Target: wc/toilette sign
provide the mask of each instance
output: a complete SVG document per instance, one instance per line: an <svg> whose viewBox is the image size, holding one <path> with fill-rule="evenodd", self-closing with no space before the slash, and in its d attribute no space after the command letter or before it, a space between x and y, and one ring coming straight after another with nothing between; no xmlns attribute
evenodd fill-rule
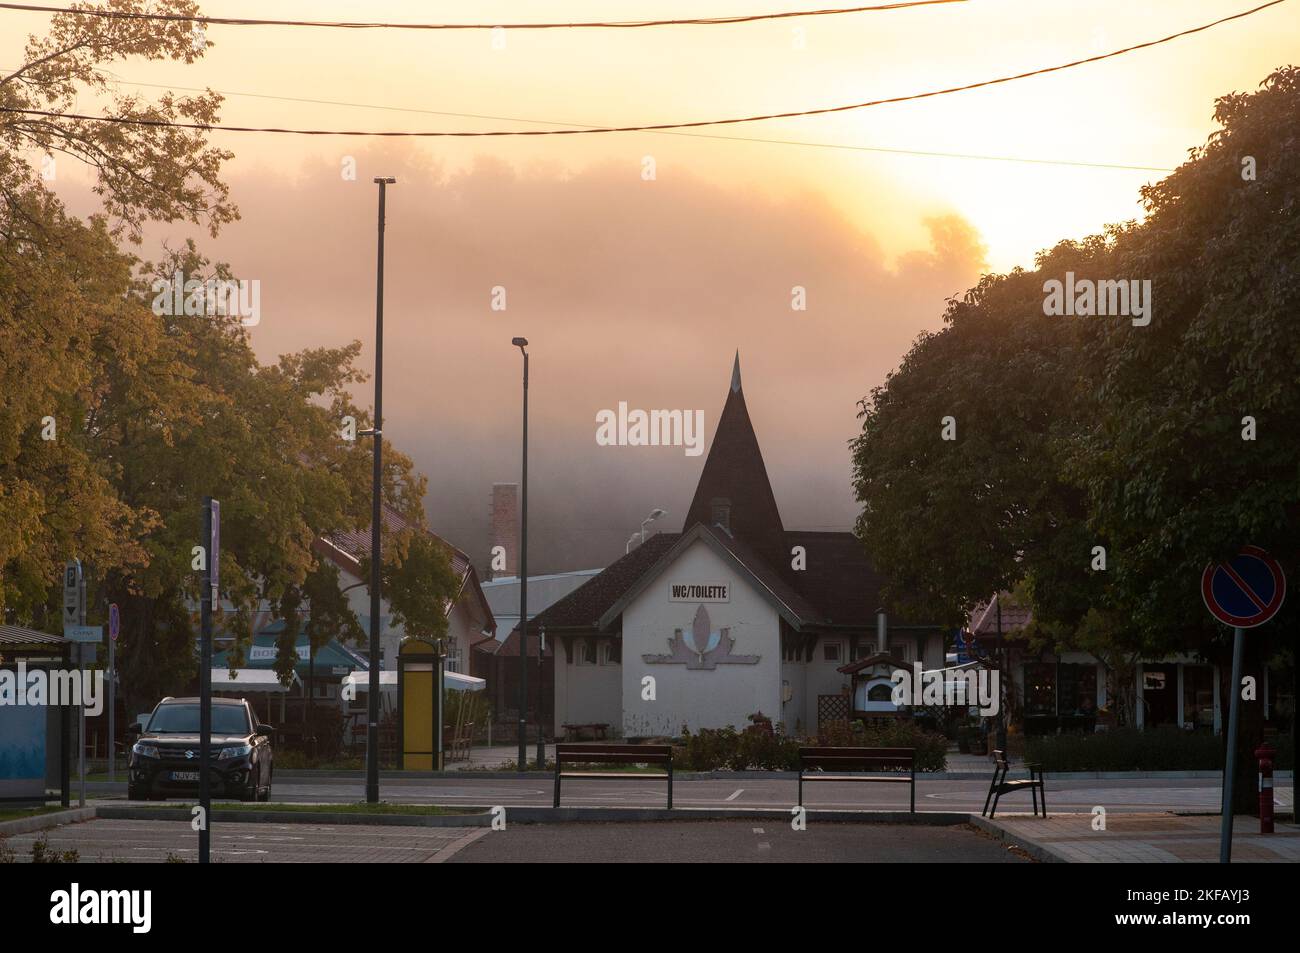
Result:
<svg viewBox="0 0 1300 953"><path fill-rule="evenodd" d="M670 601L677 602L695 602L722 603L729 602L729 583L670 583Z"/></svg>

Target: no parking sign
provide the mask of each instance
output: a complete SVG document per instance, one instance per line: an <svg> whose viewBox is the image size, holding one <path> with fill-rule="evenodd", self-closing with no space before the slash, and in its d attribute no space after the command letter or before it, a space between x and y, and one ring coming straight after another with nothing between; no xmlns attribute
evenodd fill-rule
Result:
<svg viewBox="0 0 1300 953"><path fill-rule="evenodd" d="M1286 582L1284 572L1277 562L1262 549L1255 546L1246 546L1236 555L1223 563L1206 566L1202 578L1202 595L1207 608L1216 619L1233 628L1253 628L1266 622L1276 614L1285 598Z"/></svg>
<svg viewBox="0 0 1300 953"><path fill-rule="evenodd" d="M1274 559L1258 546L1244 546L1235 556L1222 563L1208 565L1203 572L1201 586L1204 603L1214 617L1234 629L1229 697L1230 701L1226 760L1221 807L1220 863L1230 863L1233 823L1233 798L1242 678L1243 630L1261 625L1276 615L1285 597L1286 582L1284 572Z"/></svg>

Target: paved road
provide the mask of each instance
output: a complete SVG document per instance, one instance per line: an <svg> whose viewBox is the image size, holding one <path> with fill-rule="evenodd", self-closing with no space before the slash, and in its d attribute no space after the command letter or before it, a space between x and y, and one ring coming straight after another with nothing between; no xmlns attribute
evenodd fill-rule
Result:
<svg viewBox="0 0 1300 953"><path fill-rule="evenodd" d="M1217 811L1220 795L1216 779L1048 780L1049 809L1053 812L1089 812L1097 805L1110 811ZM553 795L550 775L515 778L453 778L384 780L381 784L381 799L392 802L482 806L549 806ZM677 780L674 786L674 804L683 807L726 807L787 809L796 802L796 783L791 779L733 779ZM805 805L814 808L892 810L907 809L907 786L853 783L820 783L805 786ZM564 784L563 804L573 806L664 806L665 785L658 781L637 782L571 781ZM917 780L917 810L980 812L988 788L987 778L937 780ZM284 779L275 781L273 796L276 801L334 803L356 802L365 799L362 779ZM1030 810L1028 794L1016 794L1003 799L1001 811L1013 812ZM1274 793L1280 810L1290 810L1292 791L1288 781ZM125 795L125 784L89 784L92 791Z"/></svg>
<svg viewBox="0 0 1300 953"><path fill-rule="evenodd" d="M488 831L449 859L454 863L542 862L631 863L768 862L931 862L1014 863L1027 862L1024 855L967 826L943 827L899 825L810 823L805 831L793 831L788 822L758 823L729 821L508 825L504 831Z"/></svg>
<svg viewBox="0 0 1300 953"><path fill-rule="evenodd" d="M1025 862L1025 856L966 825L950 827L822 823L811 820L806 830L795 832L787 821L760 823L724 820L638 823L509 824L503 832L480 828L435 828L334 825L217 824L213 830L212 860L217 863L426 863L446 860L472 862L677 862ZM50 850L77 849L81 862L196 862L197 836L186 823L100 819L45 831ZM9 837L5 845L21 859L29 858L37 833Z"/></svg>
<svg viewBox="0 0 1300 953"><path fill-rule="evenodd" d="M357 825L247 824L213 824L211 854L213 862L230 863L304 862L314 863L436 863L486 829L406 827ZM163 862L169 859L197 862L197 834L184 822L98 819L88 822L61 826L44 832L9 836L3 843L19 860L30 859L32 844L44 834L51 850L78 850L80 862Z"/></svg>

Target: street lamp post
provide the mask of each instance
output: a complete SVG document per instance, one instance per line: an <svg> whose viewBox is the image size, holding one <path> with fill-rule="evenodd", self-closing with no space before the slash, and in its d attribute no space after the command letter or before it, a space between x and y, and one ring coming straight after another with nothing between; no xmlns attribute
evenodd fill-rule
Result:
<svg viewBox="0 0 1300 953"><path fill-rule="evenodd" d="M384 253L386 186L397 181L392 177L375 177L374 182L379 186L378 201L374 419L372 430L373 450L370 612L367 725L366 802L374 804L379 802L379 740L381 581L382 471L382 369L383 345Z"/></svg>
<svg viewBox="0 0 1300 953"><path fill-rule="evenodd" d="M528 383L529 355L525 348L529 342L523 337L514 337L511 343L520 349L523 359L522 471L521 538L519 559L520 571L520 678L518 728L518 771L526 770L527 751L526 738L527 712L527 660L526 656L528 643L527 589L528 463ZM539 723L539 765L541 743Z"/></svg>
<svg viewBox="0 0 1300 953"><path fill-rule="evenodd" d="M646 519L641 522L640 527L640 542L643 544L645 540L645 530L647 525L666 515L666 511L661 508L654 508Z"/></svg>

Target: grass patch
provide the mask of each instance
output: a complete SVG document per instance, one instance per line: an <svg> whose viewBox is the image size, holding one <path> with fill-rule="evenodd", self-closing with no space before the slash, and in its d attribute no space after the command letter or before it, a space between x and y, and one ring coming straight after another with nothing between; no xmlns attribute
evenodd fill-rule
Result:
<svg viewBox="0 0 1300 953"><path fill-rule="evenodd" d="M23 808L0 808L0 822L15 820L57 812L66 810L60 806L46 806Z"/></svg>

